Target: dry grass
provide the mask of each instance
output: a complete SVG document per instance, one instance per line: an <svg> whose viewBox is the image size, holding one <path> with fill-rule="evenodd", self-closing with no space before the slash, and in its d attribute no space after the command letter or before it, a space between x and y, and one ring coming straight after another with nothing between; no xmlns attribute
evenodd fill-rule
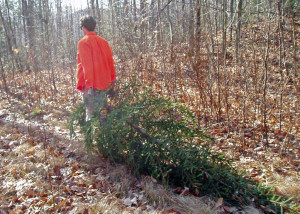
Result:
<svg viewBox="0 0 300 214"><path fill-rule="evenodd" d="M114 189L119 196L120 197L125 197L126 193L134 186L135 177L131 174L129 173L127 167L123 165L121 165L113 167L111 166L106 169L109 171L108 177L109 175L109 181L116 184L114 187Z"/></svg>
<svg viewBox="0 0 300 214"><path fill-rule="evenodd" d="M217 210L215 209L211 206L209 206L205 203L204 202L202 198L200 198L193 196L181 196L173 193L168 190L161 185L159 184L154 183L151 178L147 177L144 177L143 182L146 198L147 196L148 200L154 203L159 204L165 208L168 209L174 208L176 210L183 213L191 213L195 214L199 213L204 214L208 214L217 213Z"/></svg>
<svg viewBox="0 0 300 214"><path fill-rule="evenodd" d="M84 210L88 209L89 213L92 214L96 214L100 213L103 214L118 213L122 213L123 208L124 208L121 203L118 199L110 196L106 196L108 197L101 197L101 200L95 200L94 202L88 203L83 203L81 202L74 204L76 208L71 211L70 213L82 213L85 211Z"/></svg>
<svg viewBox="0 0 300 214"><path fill-rule="evenodd" d="M262 214L265 213L260 210L256 209L257 208L250 206L246 206L248 207L244 207L243 213L248 214Z"/></svg>
<svg viewBox="0 0 300 214"><path fill-rule="evenodd" d="M283 195L287 197L295 197L299 202L300 200L300 179L298 174L290 176L283 176L276 173L272 175L268 180L269 185L275 186L276 193L280 195Z"/></svg>
<svg viewBox="0 0 300 214"><path fill-rule="evenodd" d="M113 184L113 195L123 200L131 197L135 197L139 198L139 204L145 202L150 205L154 208L158 208L160 210L166 210L173 209L182 213L208 214L217 213L217 211L214 207L215 203L211 200L211 205L208 205L207 200L205 201L201 198L190 195L186 196L181 196L174 193L160 184L156 183L148 176L144 176L140 178L136 178L125 165L112 165L107 163L105 167L101 173L101 177L102 181L106 181ZM133 210L128 210L129 213L145 213L149 212L145 210L145 206L143 206ZM151 213L159 213L159 211L153 209Z"/></svg>

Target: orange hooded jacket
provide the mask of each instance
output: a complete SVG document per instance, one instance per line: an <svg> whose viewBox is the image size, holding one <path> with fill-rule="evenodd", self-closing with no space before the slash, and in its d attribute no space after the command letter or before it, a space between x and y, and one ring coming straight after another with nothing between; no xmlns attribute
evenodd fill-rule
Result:
<svg viewBox="0 0 300 214"><path fill-rule="evenodd" d="M91 88L95 89L104 90L108 89L109 85L115 81L115 70L113 58L110 46L109 46L108 42L94 32L90 32L82 38L78 43L77 62L77 89L81 91L85 88Z"/></svg>

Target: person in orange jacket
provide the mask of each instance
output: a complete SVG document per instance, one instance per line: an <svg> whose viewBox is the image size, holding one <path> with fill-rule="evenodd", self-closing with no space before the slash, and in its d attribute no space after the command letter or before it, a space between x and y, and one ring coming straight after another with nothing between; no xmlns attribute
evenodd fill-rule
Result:
<svg viewBox="0 0 300 214"><path fill-rule="evenodd" d="M106 92L104 91L111 89L112 85L116 79L114 63L112 52L110 47L107 41L101 37L97 35L94 31L96 24L95 19L91 16L87 15L80 18L80 26L85 36L78 42L77 63L77 89L83 92L83 97L86 110L86 121L89 121L99 106L103 105L103 100L104 102Z"/></svg>

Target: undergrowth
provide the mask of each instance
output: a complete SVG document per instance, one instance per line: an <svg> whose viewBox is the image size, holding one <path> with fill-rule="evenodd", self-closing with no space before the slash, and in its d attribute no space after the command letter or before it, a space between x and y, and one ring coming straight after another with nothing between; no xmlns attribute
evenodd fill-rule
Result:
<svg viewBox="0 0 300 214"><path fill-rule="evenodd" d="M78 124L85 138L86 147L90 151L93 147L93 142L95 142L100 153L111 160L117 162L125 163L132 168L136 175L143 174L150 175L156 179L161 180L164 185L189 187L195 195L209 195L218 198L223 198L228 204L241 206L254 203L268 212L285 213L283 212L295 213L299 211L300 205L295 203L292 198L288 199L275 195L273 189L243 178L243 174L232 168L232 161L217 153L210 151L210 138L202 131L197 128L193 114L184 107L165 98L159 97L146 88L139 85L134 81L129 84L118 86L118 93L110 103L114 107L107 116L103 125L99 126L99 115L104 109L104 105L100 107L98 113L94 115L91 121L86 122L84 106L80 105L71 116L69 124L70 134L74 135L74 124Z"/></svg>

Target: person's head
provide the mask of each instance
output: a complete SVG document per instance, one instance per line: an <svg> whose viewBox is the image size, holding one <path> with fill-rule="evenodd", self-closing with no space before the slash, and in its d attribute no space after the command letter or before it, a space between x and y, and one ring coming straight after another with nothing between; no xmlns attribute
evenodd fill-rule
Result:
<svg viewBox="0 0 300 214"><path fill-rule="evenodd" d="M95 20L92 16L88 15L81 17L80 20L80 26L81 28L84 27L89 31L94 31L96 25L96 21Z"/></svg>

